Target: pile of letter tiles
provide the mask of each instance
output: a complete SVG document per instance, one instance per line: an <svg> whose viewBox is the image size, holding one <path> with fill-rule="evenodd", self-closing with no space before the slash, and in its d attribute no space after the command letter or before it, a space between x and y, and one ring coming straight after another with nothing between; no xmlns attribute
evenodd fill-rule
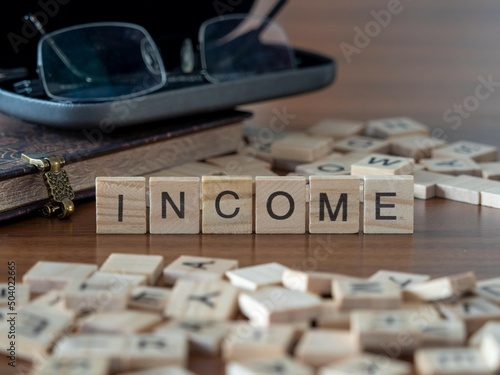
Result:
<svg viewBox="0 0 500 375"><path fill-rule="evenodd" d="M221 375L214 368L224 369L226 375L441 375L479 375L500 374L500 278L477 280L473 272L431 278L427 275L381 270L366 279L339 273L304 271L273 262L241 267L235 259L179 256L167 264L163 256L111 253L101 265L81 263L39 261L25 273L16 288L16 322L14 338L8 339L11 329L7 285L1 285L0 304L0 351L7 357L32 367L32 375L192 375L195 367L200 374ZM206 372L200 372L195 361L207 362Z"/></svg>

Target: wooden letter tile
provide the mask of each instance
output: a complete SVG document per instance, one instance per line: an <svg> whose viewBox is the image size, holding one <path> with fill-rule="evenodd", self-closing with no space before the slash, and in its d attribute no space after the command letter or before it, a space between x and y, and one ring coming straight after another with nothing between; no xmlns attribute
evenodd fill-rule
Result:
<svg viewBox="0 0 500 375"><path fill-rule="evenodd" d="M500 164L499 160L494 162L489 162L479 163L479 165L482 170L482 177L488 179L500 181Z"/></svg>
<svg viewBox="0 0 500 375"><path fill-rule="evenodd" d="M131 289L129 298L128 307L134 309L151 311L158 312L162 312L166 307L171 295L171 290L167 288L162 287L158 287L136 286Z"/></svg>
<svg viewBox="0 0 500 375"><path fill-rule="evenodd" d="M157 313L141 311L127 310L122 311L104 312L98 312L85 317L78 322L79 331L83 333L97 333L120 334L132 334L145 332L155 325L160 323L162 320L161 314Z"/></svg>
<svg viewBox="0 0 500 375"><path fill-rule="evenodd" d="M413 173L414 161L413 159L404 157L379 154L369 154L368 156L351 165L351 174L356 176L387 175L409 175Z"/></svg>
<svg viewBox="0 0 500 375"><path fill-rule="evenodd" d="M359 121L349 120L345 119L341 119L325 118L314 124L305 130L310 134L320 136L325 136L333 138L334 140L338 140L352 136L358 135L363 133L365 126L363 122Z"/></svg>
<svg viewBox="0 0 500 375"><path fill-rule="evenodd" d="M364 180L364 233L380 233L403 234L413 233L414 225L414 180L413 176L366 176Z"/></svg>
<svg viewBox="0 0 500 375"><path fill-rule="evenodd" d="M111 253L99 269L101 272L110 273L145 276L149 285L154 285L161 274L164 264L163 256L155 255L139 255L133 254Z"/></svg>
<svg viewBox="0 0 500 375"><path fill-rule="evenodd" d="M312 320L318 316L321 304L321 299L316 295L306 292L301 292L288 289L281 287L273 286L275 287L267 287L252 293L241 293L239 297L239 303L240 311L254 324L261 326L266 326L274 322L285 323L299 322Z"/></svg>
<svg viewBox="0 0 500 375"><path fill-rule="evenodd" d="M481 345L484 338L487 334L493 333L497 336L500 335L500 321L490 321L485 324L478 330L468 338L467 342L468 346L479 348Z"/></svg>
<svg viewBox="0 0 500 375"><path fill-rule="evenodd" d="M366 128L366 135L381 138L390 138L409 135L418 135L427 136L429 132L429 127L413 119L406 117L396 117L392 118L387 118L368 121Z"/></svg>
<svg viewBox="0 0 500 375"><path fill-rule="evenodd" d="M381 356L367 353L332 364L324 367L320 370L319 375L390 375L412 375L412 367L409 362L388 358L381 358Z"/></svg>
<svg viewBox="0 0 500 375"><path fill-rule="evenodd" d="M292 325L284 324L274 324L268 327L255 327L245 320L234 325L224 339L222 345L222 356L225 361L238 361L253 360L256 358L263 359L280 357L286 354L291 348L295 340L296 330Z"/></svg>
<svg viewBox="0 0 500 375"><path fill-rule="evenodd" d="M417 161L423 158L430 158L434 149L446 145L445 141L441 139L418 135L413 135L409 136L405 136L397 137L391 140L391 154L401 156L409 157L414 159Z"/></svg>
<svg viewBox="0 0 500 375"><path fill-rule="evenodd" d="M309 215L309 233L359 233L359 189L360 179L356 176L312 176L309 178L310 184Z"/></svg>
<svg viewBox="0 0 500 375"><path fill-rule="evenodd" d="M62 310L68 312L72 312L72 310L66 309L64 301L64 291L53 290L52 291L42 294L32 299L27 306L35 307L42 309L51 309Z"/></svg>
<svg viewBox="0 0 500 375"><path fill-rule="evenodd" d="M129 367L128 362L124 360L124 354L128 348L128 339L123 335L86 334L71 334L63 337L54 348L53 353L54 357L66 360L85 358L92 358L92 360L104 360L110 363L110 372L126 371Z"/></svg>
<svg viewBox="0 0 500 375"><path fill-rule="evenodd" d="M412 324L417 327L418 333L418 340L421 347L446 347L461 346L465 345L468 333L467 332L467 328L463 320L448 320L438 319L440 320L419 322L412 321Z"/></svg>
<svg viewBox="0 0 500 375"><path fill-rule="evenodd" d="M262 359L256 358L252 360L241 362L237 362L233 361L226 364L226 375L274 375L278 374L295 375L314 375L314 370L301 362L293 359L288 356L283 356L276 358Z"/></svg>
<svg viewBox="0 0 500 375"><path fill-rule="evenodd" d="M436 186L436 196L451 200L472 204L479 205L481 202L481 191L490 188L500 187L500 182L467 175L461 175L454 178L438 182Z"/></svg>
<svg viewBox="0 0 500 375"><path fill-rule="evenodd" d="M490 375L492 374L479 350L474 348L437 348L433 349L419 349L415 354L414 359L416 370L419 375Z"/></svg>
<svg viewBox="0 0 500 375"><path fill-rule="evenodd" d="M301 234L305 233L306 215L306 181L305 177L297 176L275 177L257 176L255 179L256 183L255 206L255 213L256 217L255 232L259 234Z"/></svg>
<svg viewBox="0 0 500 375"><path fill-rule="evenodd" d="M350 321L351 311L340 311L337 301L330 299L324 299L321 304L319 314L315 321L317 328L344 329L350 329Z"/></svg>
<svg viewBox="0 0 500 375"><path fill-rule="evenodd" d="M132 371L136 370L149 369L165 366L169 366L186 367L188 359L188 343L187 336L180 332L159 332L161 333L148 334L130 335L128 339L126 349L122 355L128 362L128 368Z"/></svg>
<svg viewBox="0 0 500 375"><path fill-rule="evenodd" d="M414 197L420 199L428 199L436 197L436 189L437 183L443 182L449 179L456 178L449 175L426 171L424 170L414 171Z"/></svg>
<svg viewBox="0 0 500 375"><path fill-rule="evenodd" d="M483 206L496 208L500 208L500 187L491 187L489 188L485 188L485 189L481 191L481 196L480 198L482 207Z"/></svg>
<svg viewBox="0 0 500 375"><path fill-rule="evenodd" d="M289 289L304 292L310 292L322 296L332 296L332 283L335 278L341 276L337 274L324 272L304 271L288 269L284 271L282 281L284 286Z"/></svg>
<svg viewBox="0 0 500 375"><path fill-rule="evenodd" d="M205 234L220 234L224 233L235 234L250 234L253 230L253 178L250 176L202 176L202 232Z"/></svg>
<svg viewBox="0 0 500 375"><path fill-rule="evenodd" d="M30 288L29 284L23 283L16 283L15 286L11 284L5 283L0 283L0 307L4 307L9 306L9 301L11 306L17 308L24 305L28 303L30 299Z"/></svg>
<svg viewBox="0 0 500 375"><path fill-rule="evenodd" d="M23 282L29 285L32 293L38 294L47 292L54 289L61 290L65 288L71 280L82 280L87 278L97 271L97 266L92 264L42 261L38 261L35 265L28 270L23 276Z"/></svg>
<svg viewBox="0 0 500 375"><path fill-rule="evenodd" d="M244 126L243 130L243 134L248 146L242 150L244 153L265 161L272 162L271 147L273 143L295 133L293 132L283 130L281 131L275 132L268 128L264 128L252 126Z"/></svg>
<svg viewBox="0 0 500 375"><path fill-rule="evenodd" d="M155 328L155 332L160 333L166 331L180 331L187 335L189 342L191 352L212 355L219 355L221 350L221 345L223 340L233 325L233 322L207 320L191 319L183 319L179 320L175 319Z"/></svg>
<svg viewBox="0 0 500 375"><path fill-rule="evenodd" d="M408 293L412 296L425 301L453 300L458 298L465 293L473 290L476 286L476 278L474 272L468 272L459 274L433 279L426 282L413 285L406 288L406 293Z"/></svg>
<svg viewBox="0 0 500 375"><path fill-rule="evenodd" d="M376 153L385 154L389 153L390 149L390 144L388 141L364 136L358 136L352 136L341 140L334 143L334 151L345 152L353 152Z"/></svg>
<svg viewBox="0 0 500 375"><path fill-rule="evenodd" d="M212 320L229 320L235 317L237 306L238 289L227 282L221 280L205 281L178 280L173 288L170 301L165 312L165 316L170 318L183 319L181 318Z"/></svg>
<svg viewBox="0 0 500 375"><path fill-rule="evenodd" d="M432 158L446 158L467 157L476 161L477 162L488 162L497 160L498 148L494 146L473 142L467 141L459 141L440 148L434 149L432 153Z"/></svg>
<svg viewBox="0 0 500 375"><path fill-rule="evenodd" d="M500 332L496 331L486 333L481 342L480 346L480 350L486 364L490 370L497 374L500 370Z"/></svg>
<svg viewBox="0 0 500 375"><path fill-rule="evenodd" d="M225 155L212 158L204 160L208 163L221 167L229 175L242 175L243 169L254 168L270 169L272 164L268 161L259 159L251 155L243 153L235 153L237 154Z"/></svg>
<svg viewBox="0 0 500 375"><path fill-rule="evenodd" d="M362 350L379 353L383 353L395 358L413 353L418 346L418 333L416 327L411 326L411 320L412 312L407 310L386 310L380 311L359 310L351 312L351 330L353 335L358 341Z"/></svg>
<svg viewBox="0 0 500 375"><path fill-rule="evenodd" d="M345 162L342 157L336 154L333 154L316 162L304 164L300 164L295 167L295 172L299 175L305 176L318 175L334 176L335 175L346 175L350 173L350 163Z"/></svg>
<svg viewBox="0 0 500 375"><path fill-rule="evenodd" d="M35 371L33 375L108 375L110 365L107 360L100 358L92 358L88 357L63 359L65 358L50 357L39 371Z"/></svg>
<svg viewBox="0 0 500 375"><path fill-rule="evenodd" d="M471 334L475 332L489 320L500 320L500 307L489 301L481 297L470 297L459 300L451 305L442 305L441 310L445 315L453 319L457 319L465 321L467 328L468 334Z"/></svg>
<svg viewBox="0 0 500 375"><path fill-rule="evenodd" d="M153 369L142 370L136 371L117 374L118 375L197 375L192 372L184 368L176 366L166 366L164 367L156 367Z"/></svg>
<svg viewBox="0 0 500 375"><path fill-rule="evenodd" d="M440 158L422 159L418 162L423 165L427 171L438 173L458 176L464 174L481 177L482 173L481 167L477 163L471 159L463 157L465 158Z"/></svg>
<svg viewBox="0 0 500 375"><path fill-rule="evenodd" d="M63 293L66 308L79 312L106 311L112 311L123 310L127 307L131 288L137 285L137 277L145 284L145 277L143 276L113 274L100 272L96 272L88 280L76 280L68 284Z"/></svg>
<svg viewBox="0 0 500 375"><path fill-rule="evenodd" d="M294 356L302 362L316 368L322 367L353 356L360 353L360 349L358 344L349 331L328 329L310 329L302 335L294 351Z"/></svg>
<svg viewBox="0 0 500 375"><path fill-rule="evenodd" d="M392 282L385 280L379 281L361 280L357 280L338 278L333 281L333 293L340 309L342 310L365 309L391 309L400 307L402 300L402 294L400 288Z"/></svg>
<svg viewBox="0 0 500 375"><path fill-rule="evenodd" d="M288 268L278 263L273 262L244 267L226 272L226 275L233 285L239 288L252 291L268 286L272 286L281 285L282 283L283 274Z"/></svg>
<svg viewBox="0 0 500 375"><path fill-rule="evenodd" d="M312 162L328 155L332 151L333 143L330 138L321 136L310 136L304 133L294 133L284 138L276 141L271 146L271 154L273 159L282 160L286 160L302 162Z"/></svg>
<svg viewBox="0 0 500 375"><path fill-rule="evenodd" d="M96 230L98 234L144 234L147 230L146 203L146 181L145 177L98 177L96 180Z"/></svg>
<svg viewBox="0 0 500 375"><path fill-rule="evenodd" d="M404 290L410 286L413 285L428 281L431 277L429 275L417 274L402 272L386 270L378 270L375 274L371 276L369 280L387 280L392 282Z"/></svg>
<svg viewBox="0 0 500 375"><path fill-rule="evenodd" d="M460 320L444 320L437 316L428 315L412 308L405 308L397 310L389 310L377 311L359 310L351 313L351 329L353 334L358 340L362 349L367 351L380 353L391 356L393 358L412 354L417 348L427 346L457 346L464 345L467 335L465 324Z"/></svg>
<svg viewBox="0 0 500 375"><path fill-rule="evenodd" d="M477 281L476 288L474 289L474 293L495 303L500 305L500 277L495 277L497 278L488 279Z"/></svg>
<svg viewBox="0 0 500 375"><path fill-rule="evenodd" d="M52 346L65 332L71 328L74 320L74 315L66 312L46 309L41 309L34 307L24 307L19 310L14 318L7 316L7 324L0 325L0 352L9 356L8 349L11 345L9 337L9 332L10 324L8 319L14 319L15 325L15 345L17 358L28 361L33 361L41 357L46 357L49 353Z"/></svg>
<svg viewBox="0 0 500 375"><path fill-rule="evenodd" d="M166 285L173 285L177 280L184 279L202 281L207 281L223 279L226 271L237 269L239 264L238 260L217 258L201 257L181 255L174 261L165 267L163 271L163 277Z"/></svg>
<svg viewBox="0 0 500 375"><path fill-rule="evenodd" d="M150 219L150 234L196 234L200 232L200 177L152 177L149 179Z"/></svg>
<svg viewBox="0 0 500 375"><path fill-rule="evenodd" d="M137 371L167 366L185 367L187 363L188 348L187 337L179 332L163 332L155 334L111 335L107 334L87 334L69 335L63 338L55 348L54 355L59 358L69 359L82 358L103 359L110 363L110 373Z"/></svg>

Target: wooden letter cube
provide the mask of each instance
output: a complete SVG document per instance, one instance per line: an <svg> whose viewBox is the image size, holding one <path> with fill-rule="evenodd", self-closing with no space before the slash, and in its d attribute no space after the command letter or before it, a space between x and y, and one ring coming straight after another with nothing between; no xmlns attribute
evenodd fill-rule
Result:
<svg viewBox="0 0 500 375"><path fill-rule="evenodd" d="M332 151L333 143L331 139L320 136L309 136L304 133L292 133L292 134L282 139L275 141L271 146L271 154L274 159L281 160L286 160L302 162L312 162L328 155Z"/></svg>
<svg viewBox="0 0 500 375"><path fill-rule="evenodd" d="M324 366L346 358L352 357L360 352L359 345L349 331L345 330L321 329L310 329L302 335L294 351L294 355L302 362L316 368Z"/></svg>
<svg viewBox="0 0 500 375"><path fill-rule="evenodd" d="M352 358L346 359L340 362L331 364L321 369L318 375L368 375L409 375L413 374L411 365L407 361L397 360L386 357L382 357L379 355L370 354L366 353Z"/></svg>
<svg viewBox="0 0 500 375"><path fill-rule="evenodd" d="M205 234L220 234L224 233L235 234L250 234L253 230L253 178L250 176L202 176L202 232Z"/></svg>
<svg viewBox="0 0 500 375"><path fill-rule="evenodd" d="M366 135L381 138L390 138L409 135L418 135L427 136L429 132L429 127L413 119L406 117L396 117L392 118L388 118L372 120L367 123L366 128Z"/></svg>
<svg viewBox="0 0 500 375"><path fill-rule="evenodd" d="M114 253L108 256L108 257L99 269L101 272L145 276L149 285L154 285L161 274L163 269L164 260L163 256L157 255L141 255L121 253Z"/></svg>
<svg viewBox="0 0 500 375"><path fill-rule="evenodd" d="M143 177L98 177L96 180L96 230L98 234L144 234L147 230L146 203L146 179Z"/></svg>
<svg viewBox="0 0 500 375"><path fill-rule="evenodd" d="M415 366L419 375L491 375L492 373L488 368L485 360L478 349L472 348L438 348L434 349L420 349L415 353L414 360Z"/></svg>
<svg viewBox="0 0 500 375"><path fill-rule="evenodd" d="M380 154L371 154L351 165L351 174L358 176L385 175L408 175L413 173L414 163L414 159L410 158L393 156Z"/></svg>
<svg viewBox="0 0 500 375"><path fill-rule="evenodd" d="M314 371L313 369L299 361L292 359L287 356L279 356L281 357L265 359L255 358L251 360L242 362L237 362L233 361L226 364L226 375L274 375L278 373L289 375L313 375Z"/></svg>
<svg viewBox="0 0 500 375"><path fill-rule="evenodd" d="M85 279L92 275L97 270L97 266L92 264L42 261L38 261L35 265L28 270L23 276L23 282L29 285L31 292L36 294L45 293L53 289L60 290L64 289L71 281Z"/></svg>
<svg viewBox="0 0 500 375"><path fill-rule="evenodd" d="M334 151L345 152L355 152L376 153L385 154L389 152L390 148L390 144L388 141L369 137L361 136L353 136L334 143Z"/></svg>
<svg viewBox="0 0 500 375"><path fill-rule="evenodd" d="M165 311L165 317L180 319L182 318L212 320L230 320L236 315L237 307L238 289L232 285L225 281L219 280L204 282L200 281L182 280L178 280L172 290L171 299Z"/></svg>
<svg viewBox="0 0 500 375"><path fill-rule="evenodd" d="M312 176L309 178L310 184L309 217L309 233L359 233L359 189L360 179L356 176Z"/></svg>
<svg viewBox="0 0 500 375"><path fill-rule="evenodd" d="M293 325L285 324L274 324L268 327L258 327L254 326L247 321L241 321L234 325L228 333L222 343L222 356L224 360L229 361L229 360L240 361L251 360L257 358L261 359L274 358L285 355L291 348L295 340L296 334L296 330Z"/></svg>
<svg viewBox="0 0 500 375"><path fill-rule="evenodd" d="M432 158L444 158L467 157L479 162L488 162L497 160L498 148L494 146L473 142L467 141L459 141L448 145L448 146L435 149L432 153Z"/></svg>
<svg viewBox="0 0 500 375"><path fill-rule="evenodd" d="M305 177L298 176L282 177L275 177L257 176L255 179L256 183L255 206L256 219L255 232L259 234L301 234L305 233L306 215L306 181Z"/></svg>
<svg viewBox="0 0 500 375"><path fill-rule="evenodd" d="M402 294L400 288L392 282L385 280L380 281L358 280L340 278L333 280L333 293L341 310L350 310L362 308L373 309L386 309L399 308L402 300Z"/></svg>
<svg viewBox="0 0 500 375"><path fill-rule="evenodd" d="M310 293L297 291L275 286L276 287L267 287L252 293L242 293L239 297L239 302L240 310L253 324L266 326L276 322L283 323L299 322L312 320L319 315L321 300L318 296Z"/></svg>
<svg viewBox="0 0 500 375"><path fill-rule="evenodd" d="M413 176L366 176L364 182L364 233L380 233L403 234L409 234L413 233L414 227L414 198L413 194L414 184L414 180Z"/></svg>
<svg viewBox="0 0 500 375"><path fill-rule="evenodd" d="M196 234L200 232L200 177L150 177L149 182L150 216L150 234Z"/></svg>
<svg viewBox="0 0 500 375"><path fill-rule="evenodd" d="M239 263L237 260L216 258L201 257L181 255L174 261L164 268L163 273L164 281L166 285L173 285L178 279L184 279L202 281L220 280L224 278L226 272L238 268Z"/></svg>

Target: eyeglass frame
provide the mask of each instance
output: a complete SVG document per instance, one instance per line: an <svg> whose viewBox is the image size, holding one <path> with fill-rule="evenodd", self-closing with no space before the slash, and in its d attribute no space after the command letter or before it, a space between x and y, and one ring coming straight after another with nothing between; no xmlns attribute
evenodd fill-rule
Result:
<svg viewBox="0 0 500 375"><path fill-rule="evenodd" d="M111 100L123 100L145 95L152 92L158 91L170 82L169 77L173 77L166 70L161 56L154 40L145 28L137 24L125 22L97 22L78 25L68 27L48 33L45 32L42 24L38 21L34 15L29 14L24 17L32 22L42 36L38 43L37 52L37 72L40 78L38 79L25 80L14 83L15 93L31 96L36 96L44 94L61 102L103 102ZM165 79L162 78L162 85L151 89L141 91L137 94L130 94L107 98L101 98L93 100L87 98L83 100L74 99L70 100L66 97L58 98L49 94L49 90L46 87L46 82L45 78L41 79L40 75L43 74L39 68L42 64L40 51L42 42L58 33L80 28L84 26L92 27L100 25L117 25L136 28L146 35L158 53L158 60L161 64L162 70L162 76L165 75ZM213 79L207 74L206 61L203 55L199 55L197 59L201 62L201 67L196 76L190 76L191 81L217 83L218 81ZM260 35L265 28L266 22L271 20L275 17L288 0L279 0L275 6L263 17L260 18L264 21L260 24L256 35ZM209 23L214 22L218 19L224 19L235 18L239 16L246 18L252 17L245 14L240 15L235 15L214 17L203 22L199 30L198 35L197 52L200 48L200 42L203 31ZM192 49L192 43L190 39L186 39L183 44L184 48L189 41ZM40 80L42 85L36 91L33 84L40 86ZM196 54L193 52L192 58L195 59ZM194 60L190 63L194 66L196 63ZM183 57L181 51L181 63ZM17 76L12 79L20 77Z"/></svg>

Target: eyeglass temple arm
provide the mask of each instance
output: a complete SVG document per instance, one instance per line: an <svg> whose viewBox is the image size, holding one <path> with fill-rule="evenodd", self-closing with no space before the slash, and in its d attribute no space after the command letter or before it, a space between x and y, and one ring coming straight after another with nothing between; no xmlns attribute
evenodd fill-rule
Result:
<svg viewBox="0 0 500 375"><path fill-rule="evenodd" d="M20 79L26 77L28 74L28 70L23 67L19 67L21 68L3 69L0 68L0 82L14 80Z"/></svg>
<svg viewBox="0 0 500 375"><path fill-rule="evenodd" d="M261 24L256 30L256 35L259 35L265 30L269 23L265 21L268 20L273 19L279 12L283 7L287 1L288 0L279 0L277 3L263 19L263 20Z"/></svg>
<svg viewBox="0 0 500 375"><path fill-rule="evenodd" d="M271 19L274 18L283 7L287 1L288 0L280 0L273 8L269 13L268 12L267 18Z"/></svg>
<svg viewBox="0 0 500 375"><path fill-rule="evenodd" d="M54 51L61 60L66 67L76 76L83 79L87 82L91 82L93 79L80 72L72 65L70 60L58 46L55 41L51 38L47 38L47 40ZM25 16L24 18L32 23L35 27L40 33L42 36L47 34L43 26L40 22L36 17L36 16L30 13Z"/></svg>
<svg viewBox="0 0 500 375"><path fill-rule="evenodd" d="M269 25L269 20L275 17L278 13L283 7L288 0L279 0L276 4L270 11L268 14L263 17L260 25L255 29L251 31L252 38L257 39L265 30ZM242 55L250 44L248 41L247 44L243 46L237 55Z"/></svg>

